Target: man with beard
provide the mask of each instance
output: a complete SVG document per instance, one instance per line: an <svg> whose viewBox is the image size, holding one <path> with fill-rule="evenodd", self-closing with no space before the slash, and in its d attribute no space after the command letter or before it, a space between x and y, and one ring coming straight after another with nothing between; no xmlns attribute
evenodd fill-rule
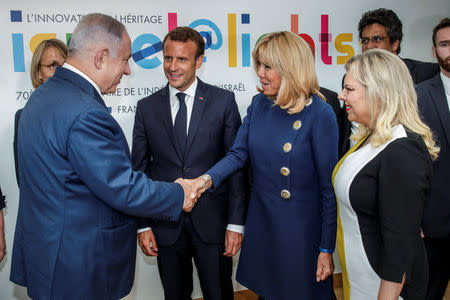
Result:
<svg viewBox="0 0 450 300"><path fill-rule="evenodd" d="M439 157L434 163L434 169L430 197L425 204L422 226L424 241L428 257L429 267L429 280L426 300L443 299L450 276L450 224L450 195L448 187L450 180L450 63L450 18L444 18L433 30L433 54L437 59L441 69L439 74L417 86L417 91L419 108L422 118L431 129L441 149Z"/></svg>

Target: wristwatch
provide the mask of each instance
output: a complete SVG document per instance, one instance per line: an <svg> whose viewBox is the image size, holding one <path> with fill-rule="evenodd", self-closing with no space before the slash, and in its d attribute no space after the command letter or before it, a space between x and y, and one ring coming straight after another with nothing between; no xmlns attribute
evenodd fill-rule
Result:
<svg viewBox="0 0 450 300"><path fill-rule="evenodd" d="M204 181L205 179L205 184L209 182L211 180L212 180L210 175L209 175L205 173L206 174L204 174L200 176Z"/></svg>

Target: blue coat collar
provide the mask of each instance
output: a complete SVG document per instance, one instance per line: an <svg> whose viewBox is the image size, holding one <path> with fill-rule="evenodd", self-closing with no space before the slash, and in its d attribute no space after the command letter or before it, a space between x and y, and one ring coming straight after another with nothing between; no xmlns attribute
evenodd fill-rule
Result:
<svg viewBox="0 0 450 300"><path fill-rule="evenodd" d="M53 76L60 79L68 81L79 87L83 91L94 99L106 109L107 109L106 105L103 99L92 84L78 74L66 68L57 67Z"/></svg>

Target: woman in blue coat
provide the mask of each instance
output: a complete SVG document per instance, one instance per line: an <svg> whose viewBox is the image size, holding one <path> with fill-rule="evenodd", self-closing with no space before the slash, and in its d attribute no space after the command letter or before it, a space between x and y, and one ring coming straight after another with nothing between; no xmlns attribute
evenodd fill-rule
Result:
<svg viewBox="0 0 450 300"><path fill-rule="evenodd" d="M337 161L338 143L338 128L332 108L322 98L314 68L314 60L308 44L295 34L288 32L275 32L262 37L253 52L255 68L261 84L260 93L254 97L232 148L222 160L194 182L204 190L212 186L217 187L231 174L242 167L248 157L253 171L253 184L246 222L244 237L237 273L238 281L264 298L271 300L310 299L330 299L330 289L328 276L333 274L334 267L332 259L336 234L336 202L331 182L332 171Z"/></svg>

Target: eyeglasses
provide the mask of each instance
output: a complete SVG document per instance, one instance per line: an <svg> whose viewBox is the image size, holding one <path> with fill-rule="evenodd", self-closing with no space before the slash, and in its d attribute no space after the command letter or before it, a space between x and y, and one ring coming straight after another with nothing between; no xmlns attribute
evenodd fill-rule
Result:
<svg viewBox="0 0 450 300"><path fill-rule="evenodd" d="M370 41L373 43L377 44L381 43L384 39L389 38L386 36L374 36L370 37L364 37L360 39L361 46L362 45L367 45L369 42Z"/></svg>
<svg viewBox="0 0 450 300"><path fill-rule="evenodd" d="M55 71L56 67L59 67L63 65L58 63L59 62L56 62L56 61L52 63L47 65L45 64L40 64L40 66L43 66L47 68L51 71Z"/></svg>

